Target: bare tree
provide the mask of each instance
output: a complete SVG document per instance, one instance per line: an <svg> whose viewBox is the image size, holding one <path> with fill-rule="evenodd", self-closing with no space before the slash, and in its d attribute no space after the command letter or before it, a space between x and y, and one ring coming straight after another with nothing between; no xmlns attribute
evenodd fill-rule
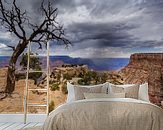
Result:
<svg viewBox="0 0 163 130"><path fill-rule="evenodd" d="M61 42L67 46L67 45L71 43L65 37L63 26L61 26L57 21L56 23L57 13L57 8L53 8L51 2L49 1L45 4L44 0L41 3L40 9L42 12L42 18L43 18L42 22L38 23L32 23L29 17L28 16L26 11L22 11L19 7L16 1L17 0L13 0L11 1L13 2L9 3L5 0L0 0L0 24L8 31L15 35L19 40L16 46L7 45L11 48L14 50L13 51L11 58L9 62L7 78L7 83L5 91L6 95L9 95L14 91L15 87L15 75L16 63L19 56L20 56L27 46L29 42L31 42L39 44L39 47L42 48L42 45L47 43L48 40L55 40ZM30 32L28 29L28 36L27 33L26 26L30 27ZM8 9L7 6L11 6Z"/></svg>

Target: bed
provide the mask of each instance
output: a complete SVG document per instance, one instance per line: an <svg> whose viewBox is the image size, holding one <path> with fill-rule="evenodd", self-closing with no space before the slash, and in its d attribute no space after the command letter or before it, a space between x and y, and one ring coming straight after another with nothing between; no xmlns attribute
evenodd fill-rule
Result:
<svg viewBox="0 0 163 130"><path fill-rule="evenodd" d="M149 102L138 99L132 98L128 98L133 95L133 91L129 91L132 89L126 89L129 97L127 97L123 98L122 93L120 97L113 98L111 97L107 98L105 94L101 94L97 96L97 94L95 94L96 96L89 98L68 102L60 106L56 109L50 113L49 117L46 120L44 124L42 129L45 130L163 130L163 110L159 107ZM101 92L108 91L115 91L114 89L110 90L104 84L104 88L100 90ZM83 88L81 92L80 90L80 94L88 90L88 88L84 89ZM120 92L121 88L118 88L116 91ZM93 94L95 91L90 90ZM71 93L71 98L75 98L72 95ZM101 99L101 95L104 95L103 97ZM136 92L136 89L134 89L134 92ZM124 88L126 88L126 86L122 89L125 90ZM118 87L120 86L115 86ZM81 99L81 94L80 97Z"/></svg>

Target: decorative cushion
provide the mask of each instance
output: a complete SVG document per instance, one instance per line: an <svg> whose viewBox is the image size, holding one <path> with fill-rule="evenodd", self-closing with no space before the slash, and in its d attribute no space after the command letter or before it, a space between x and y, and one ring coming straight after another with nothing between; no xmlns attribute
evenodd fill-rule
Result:
<svg viewBox="0 0 163 130"><path fill-rule="evenodd" d="M86 87L81 87L78 86L74 87L75 96L75 100L80 100L85 99L84 94L85 93L101 93L102 86L101 88L101 86L89 87L90 88Z"/></svg>
<svg viewBox="0 0 163 130"><path fill-rule="evenodd" d="M143 83L145 84L140 85L139 92L138 99L141 100L145 101L150 102L149 98L148 89L148 83Z"/></svg>
<svg viewBox="0 0 163 130"><path fill-rule="evenodd" d="M125 98L125 93L114 93L110 94L98 93L84 93L84 97L87 99L98 98Z"/></svg>
<svg viewBox="0 0 163 130"><path fill-rule="evenodd" d="M93 92L92 88L90 91L89 88L100 87L100 93L107 93L108 82L107 84L107 82L103 84L95 85L88 86L74 85L68 82L67 83L67 91L68 89L67 101L65 102L69 103L72 102L76 100L75 96L75 89L74 91L75 87L81 87L79 88L84 87L82 90L78 90L77 88L76 92L77 91L76 93L80 93L78 92L81 91L85 92L89 91ZM84 99L84 97L83 93L78 96L76 94L78 100L79 99L81 98Z"/></svg>
<svg viewBox="0 0 163 130"><path fill-rule="evenodd" d="M120 85L115 85L111 84L110 87L111 85L111 93L126 93L126 98L131 98L138 99L139 87L139 85L134 84Z"/></svg>

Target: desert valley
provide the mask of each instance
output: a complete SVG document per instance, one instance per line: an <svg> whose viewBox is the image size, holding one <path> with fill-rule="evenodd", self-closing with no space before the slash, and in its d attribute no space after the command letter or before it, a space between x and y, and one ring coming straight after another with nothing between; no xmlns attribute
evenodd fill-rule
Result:
<svg viewBox="0 0 163 130"><path fill-rule="evenodd" d="M63 64L52 69L50 75L50 82L49 99L50 97L49 109L52 110L58 106L66 101L67 91L66 85L68 81L74 84L87 85L94 84L92 85L108 82L116 84L124 84L129 83L140 84L145 82L149 82L149 91L150 101L160 106L160 102L163 98L163 90L162 86L163 80L162 81L163 68L162 70L163 62L163 53L143 53L141 54L135 54L131 55L129 64L121 69L116 71L96 71L89 69L87 65L77 65ZM11 96L4 99L0 101L0 113L21 113L24 111L23 106L24 97L25 79L18 79L16 82L16 86L15 90ZM38 102L44 104L46 101L46 95L44 92L34 91L29 92L29 102L34 103ZM3 90L5 89L6 79L5 79L7 72L7 68L0 68L0 89ZM46 86L46 78L41 80L35 85L34 80L30 79L29 81L30 85L29 84L30 88L42 88ZM30 113L44 113L46 109L42 108L32 108L28 108Z"/></svg>

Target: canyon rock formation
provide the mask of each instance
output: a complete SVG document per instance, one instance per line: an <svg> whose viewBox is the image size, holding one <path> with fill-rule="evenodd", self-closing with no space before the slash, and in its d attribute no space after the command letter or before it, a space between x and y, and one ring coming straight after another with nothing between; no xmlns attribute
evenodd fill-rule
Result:
<svg viewBox="0 0 163 130"><path fill-rule="evenodd" d="M136 53L138 54L133 54L131 55L129 64L125 67L119 72L122 76L124 78L124 82L127 83L136 83L141 84L147 82L148 82L149 86L149 91L150 101L155 104L160 105L160 103L163 99L163 53Z"/></svg>

